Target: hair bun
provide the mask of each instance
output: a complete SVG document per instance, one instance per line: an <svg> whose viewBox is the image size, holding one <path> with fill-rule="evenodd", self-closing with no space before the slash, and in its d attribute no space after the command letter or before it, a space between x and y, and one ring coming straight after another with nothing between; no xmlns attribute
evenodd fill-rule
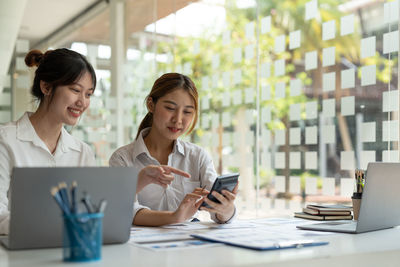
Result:
<svg viewBox="0 0 400 267"><path fill-rule="evenodd" d="M28 67L37 66L39 66L40 62L44 55L41 51L37 50L31 50L26 56L25 58L25 62Z"/></svg>

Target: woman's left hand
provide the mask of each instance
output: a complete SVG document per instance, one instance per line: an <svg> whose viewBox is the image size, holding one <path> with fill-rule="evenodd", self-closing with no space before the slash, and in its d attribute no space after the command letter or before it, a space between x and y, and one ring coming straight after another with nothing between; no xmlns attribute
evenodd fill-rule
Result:
<svg viewBox="0 0 400 267"><path fill-rule="evenodd" d="M212 195L222 203L217 203L207 198L204 198L204 202L205 202L212 208L202 207L200 209L200 210L204 210L210 212L215 213L218 220L222 222L225 222L232 218L234 214L235 210L234 201L236 197L238 189L238 183L233 190L232 192L226 190L222 190L221 194L215 191L212 192Z"/></svg>

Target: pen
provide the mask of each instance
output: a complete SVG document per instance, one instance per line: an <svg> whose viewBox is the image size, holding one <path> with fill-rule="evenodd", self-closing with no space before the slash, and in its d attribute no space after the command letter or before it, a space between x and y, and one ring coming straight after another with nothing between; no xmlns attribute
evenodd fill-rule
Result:
<svg viewBox="0 0 400 267"><path fill-rule="evenodd" d="M65 214L70 215L70 211L63 201L60 194L59 189L56 187L52 187L50 191L53 197L58 205L64 213Z"/></svg>
<svg viewBox="0 0 400 267"><path fill-rule="evenodd" d="M60 193L61 198L63 201L66 208L70 210L70 206L69 201L67 190L67 184L64 182L60 182L58 186L59 190L59 195Z"/></svg>
<svg viewBox="0 0 400 267"><path fill-rule="evenodd" d="M361 170L357 170L355 171L356 187L356 193L362 193L363 189L364 179L364 172Z"/></svg>
<svg viewBox="0 0 400 267"><path fill-rule="evenodd" d="M72 182L71 193L71 212L75 214L77 213L76 198L77 182L75 181Z"/></svg>
<svg viewBox="0 0 400 267"><path fill-rule="evenodd" d="M82 201L86 208L88 212L88 213L92 213L96 210L93 207L93 206L90 200L90 195L89 195L85 192L84 191L84 196L81 201Z"/></svg>
<svg viewBox="0 0 400 267"><path fill-rule="evenodd" d="M97 212L102 213L104 213L107 203L107 201L103 199L99 202L101 203L99 204Z"/></svg>

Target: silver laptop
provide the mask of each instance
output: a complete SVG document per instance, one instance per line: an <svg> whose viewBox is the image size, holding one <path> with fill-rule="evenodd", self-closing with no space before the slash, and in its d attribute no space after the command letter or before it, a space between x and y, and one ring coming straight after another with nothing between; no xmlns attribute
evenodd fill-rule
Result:
<svg viewBox="0 0 400 267"><path fill-rule="evenodd" d="M10 223L9 236L0 240L8 249L23 249L57 247L62 246L63 221L61 211L50 193L50 188L63 181L70 187L73 181L78 181L77 198L80 202L85 190L90 196L93 203L97 205L102 198L108 201L103 220L103 243L109 244L114 243L125 243L129 238L133 215L133 205L137 182L137 170L132 167L64 167L60 168L13 168L10 186ZM84 206L80 203L79 210L85 211Z"/></svg>
<svg viewBox="0 0 400 267"><path fill-rule="evenodd" d="M400 186L400 163L385 163L377 162L368 164L366 182L364 188L359 215L358 222L354 221L337 221L298 226L297 228L308 230L329 231L333 232L354 233L361 233L389 228L400 225L400 208L399 210L400 198L399 190Z"/></svg>

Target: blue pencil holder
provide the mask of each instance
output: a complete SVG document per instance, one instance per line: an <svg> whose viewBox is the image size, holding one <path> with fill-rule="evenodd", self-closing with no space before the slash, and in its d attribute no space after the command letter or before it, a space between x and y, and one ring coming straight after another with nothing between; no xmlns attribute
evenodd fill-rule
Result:
<svg viewBox="0 0 400 267"><path fill-rule="evenodd" d="M102 235L102 223L103 213L84 213L80 214L64 215L63 246L63 260L69 262L76 262L95 261L101 259Z"/></svg>

